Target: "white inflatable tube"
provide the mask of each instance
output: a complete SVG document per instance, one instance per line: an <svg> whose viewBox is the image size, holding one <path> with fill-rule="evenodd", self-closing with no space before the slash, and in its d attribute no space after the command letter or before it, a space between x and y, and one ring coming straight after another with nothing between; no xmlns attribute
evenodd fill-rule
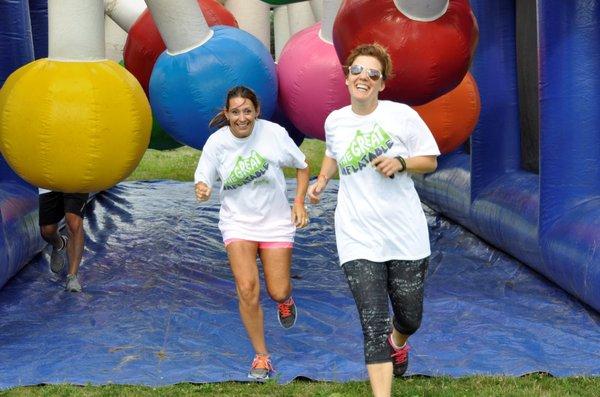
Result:
<svg viewBox="0 0 600 397"><path fill-rule="evenodd" d="M270 47L270 5L259 0L225 0L225 6L235 17L238 23L240 29L244 30L250 33L260 40L268 50Z"/></svg>
<svg viewBox="0 0 600 397"><path fill-rule="evenodd" d="M286 5L278 6L279 7L274 8L274 39L275 55L275 59L278 60L281 53L285 45L290 37L290 33L288 17L288 9Z"/></svg>
<svg viewBox="0 0 600 397"><path fill-rule="evenodd" d="M48 0L48 59L63 61L96 61L105 59L104 3L97 0Z"/></svg>
<svg viewBox="0 0 600 397"><path fill-rule="evenodd" d="M444 15L447 10L449 4L449 0L394 0L395 5L402 14L413 20L426 22L433 21Z"/></svg>
<svg viewBox="0 0 600 397"><path fill-rule="evenodd" d="M311 7L314 17L317 22L322 20L323 18L324 8L324 4L325 0L310 0L310 3Z"/></svg>
<svg viewBox="0 0 600 397"><path fill-rule="evenodd" d="M128 32L133 24L146 9L146 5L143 0L104 0L104 6L105 14L109 17L120 27L126 32Z"/></svg>
<svg viewBox="0 0 600 397"><path fill-rule="evenodd" d="M335 18L343 0L323 0L323 16L321 29L319 33L319 37L324 41L328 43L333 44L332 37L333 26Z"/></svg>
<svg viewBox="0 0 600 397"><path fill-rule="evenodd" d="M288 19L290 34L293 35L301 30L313 25L316 23L312 10L310 3L307 1L302 2L294 3L287 5L288 9Z"/></svg>
<svg viewBox="0 0 600 397"><path fill-rule="evenodd" d="M209 28L206 21L196 0L145 0L148 7L166 45L168 53L175 55L186 52L201 45L207 41L212 37L213 33Z"/></svg>

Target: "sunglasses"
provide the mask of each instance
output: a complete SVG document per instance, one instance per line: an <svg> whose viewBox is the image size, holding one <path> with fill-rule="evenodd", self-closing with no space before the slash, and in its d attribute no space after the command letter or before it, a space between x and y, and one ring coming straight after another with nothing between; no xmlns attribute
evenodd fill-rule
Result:
<svg viewBox="0 0 600 397"><path fill-rule="evenodd" d="M378 81L381 77L382 79L382 72L376 69L367 68L361 65L353 65L351 66L346 66L345 68L347 73L349 73L353 75L357 75L361 74L364 70L366 70L368 77L373 81Z"/></svg>

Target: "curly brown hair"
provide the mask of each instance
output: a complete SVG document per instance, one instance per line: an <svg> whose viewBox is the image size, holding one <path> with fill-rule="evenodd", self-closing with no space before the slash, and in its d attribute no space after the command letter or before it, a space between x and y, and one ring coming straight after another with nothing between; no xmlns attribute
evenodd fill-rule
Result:
<svg viewBox="0 0 600 397"><path fill-rule="evenodd" d="M348 73L348 67L351 66L355 59L359 56L370 56L376 58L382 66L382 75L383 81L393 77L392 61L387 49L383 46L377 43L372 43L370 44L361 44L354 48L347 57L344 67L344 72L347 77Z"/></svg>

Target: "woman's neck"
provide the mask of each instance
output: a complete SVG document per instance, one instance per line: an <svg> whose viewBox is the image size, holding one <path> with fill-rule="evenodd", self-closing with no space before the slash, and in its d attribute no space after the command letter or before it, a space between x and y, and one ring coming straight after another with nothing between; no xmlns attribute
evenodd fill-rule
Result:
<svg viewBox="0 0 600 397"><path fill-rule="evenodd" d="M351 107L353 112L359 115L366 115L370 114L375 111L378 105L378 97L373 100L364 102L362 101L351 101Z"/></svg>

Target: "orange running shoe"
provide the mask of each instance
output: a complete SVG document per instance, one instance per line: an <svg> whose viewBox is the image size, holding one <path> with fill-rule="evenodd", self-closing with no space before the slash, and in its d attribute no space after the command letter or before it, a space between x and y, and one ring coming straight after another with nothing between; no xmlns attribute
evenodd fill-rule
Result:
<svg viewBox="0 0 600 397"><path fill-rule="evenodd" d="M274 371L269 355L261 354L256 354L252 362L250 370L247 377L255 380L262 381L269 379Z"/></svg>

